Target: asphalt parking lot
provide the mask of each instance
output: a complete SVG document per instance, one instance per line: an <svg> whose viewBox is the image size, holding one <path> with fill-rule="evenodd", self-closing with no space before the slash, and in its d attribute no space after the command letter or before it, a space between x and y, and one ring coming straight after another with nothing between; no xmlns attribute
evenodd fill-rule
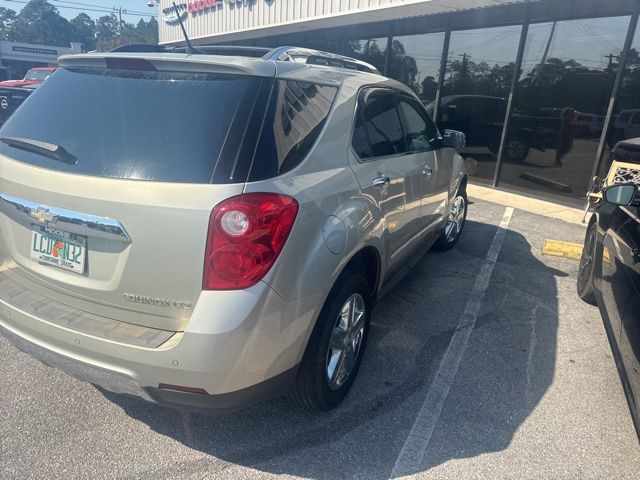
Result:
<svg viewBox="0 0 640 480"><path fill-rule="evenodd" d="M311 414L280 398L240 412L214 417L176 412L104 392L36 362L0 338L0 479L90 479L115 478L176 479L246 478L385 479L405 476L423 479L640 479L640 449L597 308L582 303L574 293L578 262L540 254L545 238L582 243L584 227L548 218L486 202L474 201L463 238L455 249L445 254L428 253L407 278L379 302L373 314L370 341L358 379L343 405L329 413Z"/></svg>

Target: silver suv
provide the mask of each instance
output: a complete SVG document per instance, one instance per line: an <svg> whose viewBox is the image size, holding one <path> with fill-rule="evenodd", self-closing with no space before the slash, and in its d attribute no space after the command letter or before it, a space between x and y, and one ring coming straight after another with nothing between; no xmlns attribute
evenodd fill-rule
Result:
<svg viewBox="0 0 640 480"><path fill-rule="evenodd" d="M260 55L184 54L173 51L89 54L61 57L60 67L0 129L0 332L18 347L48 364L113 392L133 394L155 403L192 409L232 410L266 397L290 392L291 397L309 408L327 410L337 405L351 387L364 354L373 302L408 271L421 253L432 246L449 250L459 239L467 212L464 162L453 150L463 145L464 136L453 131L441 135L410 88L377 74L374 68L356 60L300 49L281 49Z"/></svg>

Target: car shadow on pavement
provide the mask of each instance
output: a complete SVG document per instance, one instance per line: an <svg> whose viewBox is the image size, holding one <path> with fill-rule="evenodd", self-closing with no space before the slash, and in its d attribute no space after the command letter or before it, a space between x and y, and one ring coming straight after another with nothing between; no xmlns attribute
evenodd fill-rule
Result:
<svg viewBox="0 0 640 480"><path fill-rule="evenodd" d="M133 398L100 391L131 417L147 424L152 429L208 456L181 466L181 471L195 475L214 472L235 465L275 474L285 474L317 479L352 478L388 478L458 323L496 230L496 225L468 221L464 236L454 250L443 254L429 253L393 291L379 302L373 313L370 339L359 376L345 402L329 413L311 413L295 406L286 399L275 399L238 412L215 416L179 412L149 404ZM418 471L426 471L451 459L471 457L504 449L510 444L517 429L533 411L553 380L558 320L556 277L568 275L545 265L532 254L529 242L519 233L509 230L461 365L430 441L425 459ZM172 478L168 472L150 471L142 475L149 478Z"/></svg>

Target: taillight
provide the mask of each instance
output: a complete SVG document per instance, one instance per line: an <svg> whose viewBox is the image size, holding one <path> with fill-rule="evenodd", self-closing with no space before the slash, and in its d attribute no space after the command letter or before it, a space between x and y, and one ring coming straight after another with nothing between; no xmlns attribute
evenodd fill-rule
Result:
<svg viewBox="0 0 640 480"><path fill-rule="evenodd" d="M298 204L295 199L284 195L269 193L250 193L231 198L220 203L213 209L210 219L204 267L203 290L234 290L248 288L260 281L273 265L282 249L290 233L298 211Z"/></svg>

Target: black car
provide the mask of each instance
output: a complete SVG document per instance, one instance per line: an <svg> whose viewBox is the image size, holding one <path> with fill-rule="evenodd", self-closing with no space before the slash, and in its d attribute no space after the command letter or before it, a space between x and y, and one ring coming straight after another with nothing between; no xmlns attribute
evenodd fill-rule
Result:
<svg viewBox="0 0 640 480"><path fill-rule="evenodd" d="M438 115L437 124L442 130L451 129L465 133L467 147L475 148L480 147L486 148L490 153L497 154L500 143L507 106L507 100L503 98L479 95L451 95L442 98ZM561 124L560 116L562 109L541 109L534 114L530 114L516 110L512 115L510 131L505 143L505 156L507 160L514 162L523 162L527 157L531 148L541 150L556 147ZM432 117L435 109L435 101L426 106Z"/></svg>
<svg viewBox="0 0 640 480"><path fill-rule="evenodd" d="M578 294L583 300L599 306L624 387L637 431L640 433L640 197L637 184L633 183L611 185L602 191L603 198L594 205L594 213L587 229L577 283ZM640 176L640 169L636 171Z"/></svg>

